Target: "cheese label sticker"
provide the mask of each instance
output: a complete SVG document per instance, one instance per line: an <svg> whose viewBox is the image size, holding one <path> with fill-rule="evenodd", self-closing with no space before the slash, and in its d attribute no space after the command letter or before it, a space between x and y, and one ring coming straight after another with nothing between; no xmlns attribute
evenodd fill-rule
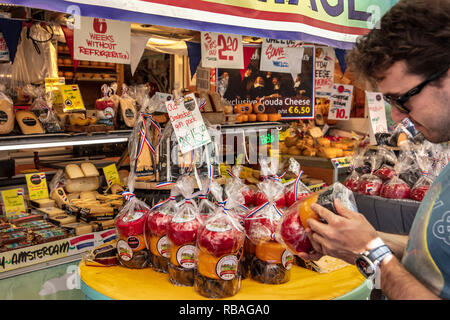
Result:
<svg viewBox="0 0 450 320"><path fill-rule="evenodd" d="M116 183L122 186L123 186L123 184L120 179L117 169L117 168L115 164L111 164L111 165L104 167L103 170L108 186L110 186Z"/></svg>
<svg viewBox="0 0 450 320"><path fill-rule="evenodd" d="M123 240L119 240L117 243L117 251L120 259L124 260L125 261L129 261L131 260L133 256L133 252L132 250L126 241Z"/></svg>
<svg viewBox="0 0 450 320"><path fill-rule="evenodd" d="M238 258L234 255L226 255L219 260L216 266L216 272L219 277L223 280L230 280L234 279L237 273L238 263Z"/></svg>
<svg viewBox="0 0 450 320"><path fill-rule="evenodd" d="M45 173L33 173L31 174L27 174L26 177L26 181L30 200L47 199L49 198L49 196L47 184L46 177Z"/></svg>
<svg viewBox="0 0 450 320"><path fill-rule="evenodd" d="M85 110L85 108L81 95L78 85L60 85L59 87L60 89L63 101L64 111L65 112L77 110Z"/></svg>
<svg viewBox="0 0 450 320"><path fill-rule="evenodd" d="M12 217L18 215L22 213L26 213L26 207L23 195L23 188L16 188L18 189L13 189L1 191L1 196L3 203L3 212L6 217Z"/></svg>
<svg viewBox="0 0 450 320"><path fill-rule="evenodd" d="M179 248L176 254L176 259L180 266L186 269L191 269L195 267L196 266L197 252L197 247L193 245L184 245Z"/></svg>

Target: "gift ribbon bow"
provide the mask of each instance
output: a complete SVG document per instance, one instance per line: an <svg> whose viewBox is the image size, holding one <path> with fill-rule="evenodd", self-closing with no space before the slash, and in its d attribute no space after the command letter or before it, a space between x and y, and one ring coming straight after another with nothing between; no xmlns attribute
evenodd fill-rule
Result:
<svg viewBox="0 0 450 320"><path fill-rule="evenodd" d="M176 196L170 196L170 197L164 200L159 202L152 207L151 210L152 210L156 209L160 207L166 203L170 201L175 201Z"/></svg>
<svg viewBox="0 0 450 320"><path fill-rule="evenodd" d="M120 194L127 200L125 201L130 201L131 199L131 198L135 197L135 194L129 191L125 191Z"/></svg>
<svg viewBox="0 0 450 320"><path fill-rule="evenodd" d="M173 182L160 182L156 184L156 188L158 189L165 186L170 186L176 184Z"/></svg>
<svg viewBox="0 0 450 320"><path fill-rule="evenodd" d="M283 215L283 211L277 207L275 202L273 200L272 202L268 201L267 202L254 209L249 213L245 219L250 219L257 214L257 213L262 211L266 207L271 205L279 216L281 217ZM274 240L275 240L275 233L272 233L271 235L271 239Z"/></svg>

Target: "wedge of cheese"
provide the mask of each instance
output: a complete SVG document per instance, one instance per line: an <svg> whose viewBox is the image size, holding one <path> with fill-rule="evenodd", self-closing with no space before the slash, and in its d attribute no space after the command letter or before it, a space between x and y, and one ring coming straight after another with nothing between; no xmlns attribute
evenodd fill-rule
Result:
<svg viewBox="0 0 450 320"><path fill-rule="evenodd" d="M30 134L41 134L45 133L45 132L39 120L33 112L22 110L16 112L15 117L20 128L23 134L27 135Z"/></svg>
<svg viewBox="0 0 450 320"><path fill-rule="evenodd" d="M86 176L84 174L80 167L76 164L67 164L65 168L65 172L69 179L73 179L82 178ZM67 191L70 192L72 191Z"/></svg>
<svg viewBox="0 0 450 320"><path fill-rule="evenodd" d="M85 163L81 163L81 170L85 177L89 177L98 176L100 175L95 165L89 162L83 162Z"/></svg>

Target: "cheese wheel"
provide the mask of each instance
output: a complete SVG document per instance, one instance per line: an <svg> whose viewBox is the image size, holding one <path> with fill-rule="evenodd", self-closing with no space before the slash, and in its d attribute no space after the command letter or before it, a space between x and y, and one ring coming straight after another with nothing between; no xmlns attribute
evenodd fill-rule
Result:
<svg viewBox="0 0 450 320"><path fill-rule="evenodd" d="M99 176L100 175L96 167L92 163L88 162L85 162L81 164L81 170L83 173L85 177Z"/></svg>
<svg viewBox="0 0 450 320"><path fill-rule="evenodd" d="M268 121L275 122L280 120L281 118L281 114L277 113L273 113L275 114L268 114Z"/></svg>
<svg viewBox="0 0 450 320"><path fill-rule="evenodd" d="M45 132L41 124L35 114L29 111L21 110L16 112L15 116L21 130L23 134L41 134L45 133Z"/></svg>
<svg viewBox="0 0 450 320"><path fill-rule="evenodd" d="M271 263L281 264L282 262L282 256L285 250L285 248L279 243L274 241L270 241L262 244L256 245L255 250L255 254L258 259Z"/></svg>
<svg viewBox="0 0 450 320"><path fill-rule="evenodd" d="M251 122L256 122L257 118L256 114L248 114L248 121Z"/></svg>
<svg viewBox="0 0 450 320"><path fill-rule="evenodd" d="M67 164L65 168L65 172L69 179L72 179L81 178L85 176L83 172L80 167L76 164ZM82 190L78 192L85 191L83 190ZM71 192L73 191L69 191L67 192Z"/></svg>
<svg viewBox="0 0 450 320"><path fill-rule="evenodd" d="M264 122L268 121L268 115L266 114L257 114L257 121Z"/></svg>
<svg viewBox="0 0 450 320"><path fill-rule="evenodd" d="M67 179L65 183L65 187L66 191L70 193L74 192L93 191L98 189L99 187L99 181L98 177L82 177L84 178L68 179Z"/></svg>
<svg viewBox="0 0 450 320"><path fill-rule="evenodd" d="M253 112L257 114L260 114L265 112L265 107L263 103L260 102L253 105Z"/></svg>

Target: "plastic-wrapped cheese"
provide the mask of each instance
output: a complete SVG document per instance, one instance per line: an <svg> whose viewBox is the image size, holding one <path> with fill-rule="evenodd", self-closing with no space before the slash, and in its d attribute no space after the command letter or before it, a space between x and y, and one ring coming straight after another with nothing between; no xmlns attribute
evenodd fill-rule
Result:
<svg viewBox="0 0 450 320"><path fill-rule="evenodd" d="M2 99L0 101L0 134L8 134L13 130L14 126L15 114L14 116L13 106L8 100Z"/></svg>
<svg viewBox="0 0 450 320"><path fill-rule="evenodd" d="M23 134L41 134L45 133L43 128L41 124L35 114L29 111L28 111L21 110L16 112L15 116L19 125L20 128Z"/></svg>

